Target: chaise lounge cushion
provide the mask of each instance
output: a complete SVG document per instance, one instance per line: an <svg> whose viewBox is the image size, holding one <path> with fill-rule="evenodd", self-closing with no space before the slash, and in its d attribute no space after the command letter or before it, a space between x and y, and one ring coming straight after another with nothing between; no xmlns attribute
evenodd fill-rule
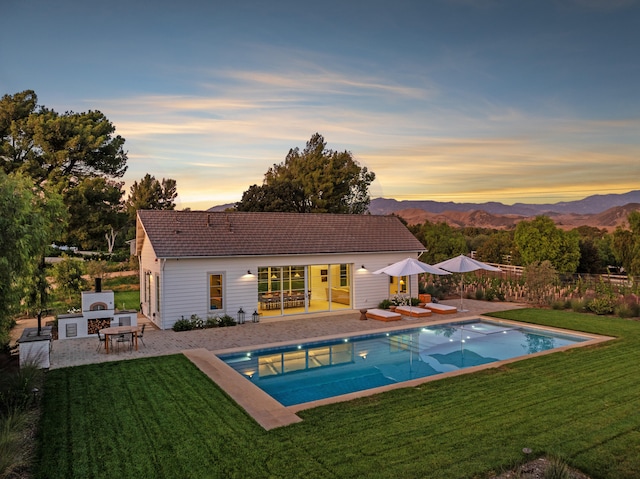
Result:
<svg viewBox="0 0 640 479"><path fill-rule="evenodd" d="M431 316L432 313L431 310L414 306L398 306L395 311L402 314L402 315L414 317L426 317Z"/></svg>
<svg viewBox="0 0 640 479"><path fill-rule="evenodd" d="M380 309L375 308L368 310L365 314L368 319L373 319L381 321L392 321L401 320L402 316L398 313Z"/></svg>
<svg viewBox="0 0 640 479"><path fill-rule="evenodd" d="M427 303L424 307L428 308L435 313L440 314L453 314L457 312L457 308L456 307L438 303Z"/></svg>

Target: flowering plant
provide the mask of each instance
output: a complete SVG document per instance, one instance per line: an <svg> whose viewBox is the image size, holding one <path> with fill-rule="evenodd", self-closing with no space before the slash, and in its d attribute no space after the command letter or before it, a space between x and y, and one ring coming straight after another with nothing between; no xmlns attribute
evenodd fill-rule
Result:
<svg viewBox="0 0 640 479"><path fill-rule="evenodd" d="M391 298L391 303L396 306L403 306L410 305L410 298L407 296L396 295Z"/></svg>

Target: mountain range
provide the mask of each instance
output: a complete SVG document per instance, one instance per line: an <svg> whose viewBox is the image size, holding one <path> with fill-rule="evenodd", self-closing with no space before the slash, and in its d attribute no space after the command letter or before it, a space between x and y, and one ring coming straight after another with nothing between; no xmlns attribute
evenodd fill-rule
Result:
<svg viewBox="0 0 640 479"><path fill-rule="evenodd" d="M613 231L618 226L626 227L628 214L632 211L640 210L640 189L621 194L593 195L580 200L550 204L533 204L517 203L509 206L499 202L469 203L441 202L426 200L398 200L386 198L376 198L371 200L369 210L371 214L382 215L395 214L401 217L410 224L421 224L428 220L433 223L445 222L453 227L474 227L498 229L512 229L520 221L540 215L546 215L553 219L557 226L567 230L585 225ZM232 208L234 204L213 206L209 211L223 211L228 208Z"/></svg>
<svg viewBox="0 0 640 479"><path fill-rule="evenodd" d="M376 198L371 201L369 211L373 214L385 215L393 213L403 218L410 224L418 224L426 221L435 222L444 222L457 227L476 227L500 229L511 229L521 220L540 215L550 216L560 228L569 229L584 225L591 226L612 231L618 226L624 226L631 211L640 210L640 189L622 194L594 195L580 200L550 204L531 204L517 203L513 205L506 205L498 202L476 203L463 203L410 200L399 201L394 199Z"/></svg>

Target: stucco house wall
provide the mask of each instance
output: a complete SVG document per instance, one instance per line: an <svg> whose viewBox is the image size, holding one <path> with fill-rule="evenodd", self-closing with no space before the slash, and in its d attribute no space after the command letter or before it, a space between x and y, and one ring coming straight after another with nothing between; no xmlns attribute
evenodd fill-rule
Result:
<svg viewBox="0 0 640 479"><path fill-rule="evenodd" d="M374 275L374 271L408 257L418 257L424 248L399 221L391 224L393 241L381 242L382 248L396 249L392 251L365 251L296 253L296 244L309 249L303 238L292 242L288 253L269 254L268 238L264 247L247 244L246 249L250 254L243 255L241 249L225 256L224 242L215 249L222 256L193 256L193 251L207 253L207 241L218 241L219 237L214 235L215 239L197 238L199 233L175 235L181 241L192 241L203 243L185 254L178 251L186 245L177 242L175 252L172 244L161 246L159 252L153 243L155 233L147 234L145 227L158 229L157 223L168 222L178 224L186 230L188 222L194 220L202 227L219 219L206 212L195 220L193 213L183 216L176 212L154 212L150 220L146 213L139 212L136 250L140 261L141 311L162 329L170 329L178 319L195 314L204 319L210 316L227 314L235 318L240 307L245 312L247 321L258 308L258 267L278 267L290 265L350 264L350 309L373 308L383 299L389 297L389 278L386 274ZM221 274L223 278L224 302L222 309L213 311L209 308L209 274ZM326 237L313 246L318 249L336 249L330 243L343 241L341 236L350 234L349 230L339 231L326 231ZM320 285L311 284L308 277L310 291L315 295L324 295L332 280ZM239 212L224 219L238 225L234 231L238 232L245 217ZM363 223L354 225L361 229L364 224L370 224L373 229L377 224L387 225L387 221L357 219ZM250 218L268 224L275 222L268 212ZM307 215L310 222L309 228L323 227L315 223L319 216L348 216L344 215ZM364 239L355 242L356 247L375 249ZM418 291L417 279L413 277L412 291ZM375 238L376 231L368 231L367 238ZM170 236L176 233L170 227L165 235ZM166 237L160 235L156 243L166 241ZM160 218L156 213L171 213ZM339 223L344 218L336 218ZM321 218L326 221L332 218Z"/></svg>

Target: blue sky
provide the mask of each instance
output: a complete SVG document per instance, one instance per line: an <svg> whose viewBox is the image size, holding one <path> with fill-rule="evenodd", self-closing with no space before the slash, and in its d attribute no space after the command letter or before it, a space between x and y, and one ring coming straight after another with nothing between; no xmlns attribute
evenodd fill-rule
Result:
<svg viewBox="0 0 640 479"><path fill-rule="evenodd" d="M358 162L376 173L371 197L464 202L542 203L575 200L594 194L621 193L640 188L640 0L383 0L310 2L302 0L157 1L5 0L0 18L0 95L33 88L41 104L60 112L100 110L114 123L129 153L126 187L148 173L178 181L178 206L198 209L238 201L249 185L260 184L269 166L283 161L290 147L303 147L314 132L322 133L332 150L350 150Z"/></svg>

